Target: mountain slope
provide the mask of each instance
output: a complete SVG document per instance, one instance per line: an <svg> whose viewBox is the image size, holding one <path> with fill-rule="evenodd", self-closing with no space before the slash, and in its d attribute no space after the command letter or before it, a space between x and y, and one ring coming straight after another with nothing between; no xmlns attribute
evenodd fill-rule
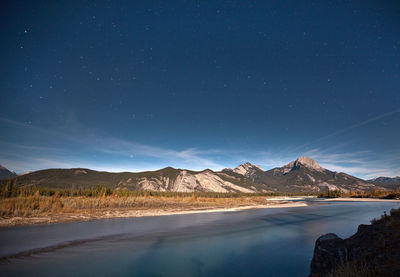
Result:
<svg viewBox="0 0 400 277"><path fill-rule="evenodd" d="M200 191L223 192L242 192L251 193L255 191L239 185L239 180L226 178L217 174L210 170L206 170L199 172L171 168L171 166L160 170L135 173L127 172L115 173L103 172L80 168L68 169L52 169L42 170L26 174L17 178L17 185L21 186L26 185L35 185L45 187L55 187L59 188L72 187L94 187L98 185L120 189L159 191L170 191L187 192Z"/></svg>
<svg viewBox="0 0 400 277"><path fill-rule="evenodd" d="M306 157L299 157L297 160L293 161L286 165L265 171L255 166L250 167L247 165L248 170L243 174L255 183L264 185L264 189L268 191L291 192L316 192L332 190L341 190L345 192L351 190L362 190L383 189L382 187L344 173L333 172L323 168L313 159ZM238 171L235 169L225 169L224 172L233 172Z"/></svg>
<svg viewBox="0 0 400 277"><path fill-rule="evenodd" d="M11 171L1 165L0 166L0 180L12 178L17 176L17 174L13 171Z"/></svg>
<svg viewBox="0 0 400 277"><path fill-rule="evenodd" d="M344 173L331 171L323 168L315 161L307 157L301 157L294 161L280 168L275 168L270 170L265 173L270 179L273 179L277 182L272 183L282 191L286 191L289 189L295 189L301 191L317 191L340 190L345 192L351 190L365 190L378 189L378 187L361 179L355 177Z"/></svg>

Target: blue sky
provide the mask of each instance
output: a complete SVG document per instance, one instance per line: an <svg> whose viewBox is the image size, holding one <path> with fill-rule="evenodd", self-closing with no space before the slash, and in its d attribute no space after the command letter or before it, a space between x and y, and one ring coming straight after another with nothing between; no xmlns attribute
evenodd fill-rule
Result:
<svg viewBox="0 0 400 277"><path fill-rule="evenodd" d="M394 1L332 1L328 3L267 1L210 2L182 1L59 2L26 2L2 1L2 14L0 56L3 70L0 76L0 164L18 172L57 167L83 167L112 171L136 171L156 169L168 166L193 169L234 167L246 161L261 165L266 169L282 165L302 155L310 156L329 169L346 172L363 178L400 175L400 6Z"/></svg>

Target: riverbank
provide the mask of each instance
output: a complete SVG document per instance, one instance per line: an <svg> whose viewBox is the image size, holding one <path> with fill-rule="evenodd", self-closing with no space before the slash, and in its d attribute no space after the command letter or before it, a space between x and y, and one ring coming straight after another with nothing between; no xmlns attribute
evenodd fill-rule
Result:
<svg viewBox="0 0 400 277"><path fill-rule="evenodd" d="M266 197L262 196L227 198L187 197L97 197L90 198L86 197L58 197L33 196L29 197L20 197L0 199L0 228L19 226L73 222L118 218L161 216L184 214L209 213L220 212L232 212L253 209L278 208L298 207L307 206L310 200L327 204L331 202L396 202L400 203L400 200L389 200L369 198L331 198L319 199L314 196L282 197Z"/></svg>
<svg viewBox="0 0 400 277"><path fill-rule="evenodd" d="M259 196L231 198L183 197L102 197L98 198L76 197L55 197L36 196L32 197L18 197L14 198L0 199L0 227L6 227L30 225L97 220L115 218L140 217L151 216L162 216L180 214L200 213L223 212L231 212L252 209L290 207L298 207L307 205L306 201L298 201L294 202L285 198L273 199Z"/></svg>
<svg viewBox="0 0 400 277"><path fill-rule="evenodd" d="M400 200L398 199L388 199L370 198L354 198L344 197L342 198L325 198L320 200L325 201L327 201L332 202L330 201L339 202L399 202L400 204Z"/></svg>

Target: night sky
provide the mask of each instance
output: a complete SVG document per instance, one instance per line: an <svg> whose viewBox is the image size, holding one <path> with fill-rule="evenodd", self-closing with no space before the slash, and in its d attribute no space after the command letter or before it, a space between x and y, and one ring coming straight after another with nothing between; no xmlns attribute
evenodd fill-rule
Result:
<svg viewBox="0 0 400 277"><path fill-rule="evenodd" d="M248 161L268 169L288 162L303 154L309 156L328 169L346 172L362 178L400 175L400 4L396 1L194 1L52 1L1 1L0 90L0 164L19 173L36 169L82 167L112 171L132 171L151 170L169 166L199 170L206 168L218 170Z"/></svg>

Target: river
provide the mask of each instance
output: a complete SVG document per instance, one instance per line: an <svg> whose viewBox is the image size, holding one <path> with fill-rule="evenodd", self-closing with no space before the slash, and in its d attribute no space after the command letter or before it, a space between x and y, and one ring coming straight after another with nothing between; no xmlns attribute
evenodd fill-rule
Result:
<svg viewBox="0 0 400 277"><path fill-rule="evenodd" d="M236 212L192 214L136 218L125 218L84 222L9 228L0 229L0 257L13 257L0 263L0 276L219 276L307 276L313 253L315 240L322 234L332 232L344 238L355 233L359 224L368 224L371 219L380 216L384 211L389 212L391 208L398 208L400 203L380 202L335 202L329 203L310 200L310 205L306 207L259 209Z"/></svg>

